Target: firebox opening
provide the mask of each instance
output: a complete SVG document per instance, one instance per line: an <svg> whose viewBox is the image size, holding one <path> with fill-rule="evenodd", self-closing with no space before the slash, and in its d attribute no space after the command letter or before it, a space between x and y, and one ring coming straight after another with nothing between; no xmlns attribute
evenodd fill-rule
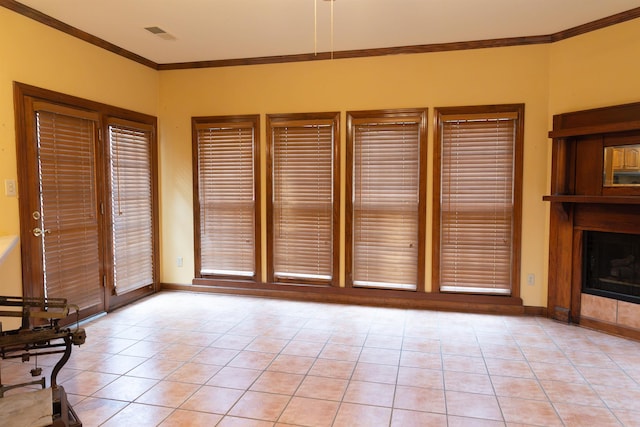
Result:
<svg viewBox="0 0 640 427"><path fill-rule="evenodd" d="M584 244L583 253L583 292L633 303L640 303L640 235L589 231L585 231L583 237Z"/></svg>

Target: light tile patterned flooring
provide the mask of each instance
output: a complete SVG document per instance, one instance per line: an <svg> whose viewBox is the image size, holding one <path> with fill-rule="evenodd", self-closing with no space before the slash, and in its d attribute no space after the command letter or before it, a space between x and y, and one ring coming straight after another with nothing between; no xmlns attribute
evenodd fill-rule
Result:
<svg viewBox="0 0 640 427"><path fill-rule="evenodd" d="M85 324L88 343L73 349L72 357L58 377L85 427L98 426L368 426L593 426L640 426L640 343L543 318L473 314L327 304L220 295L163 292ZM33 363L2 362L3 382L23 381ZM46 375L57 358L40 357Z"/></svg>

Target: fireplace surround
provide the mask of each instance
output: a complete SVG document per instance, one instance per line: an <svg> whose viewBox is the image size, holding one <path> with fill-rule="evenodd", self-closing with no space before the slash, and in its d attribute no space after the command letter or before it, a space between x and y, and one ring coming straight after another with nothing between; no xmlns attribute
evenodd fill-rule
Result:
<svg viewBox="0 0 640 427"><path fill-rule="evenodd" d="M551 194L542 198L551 204L550 216L548 298L547 313L552 318L634 338L640 340L640 254L640 186L631 182L627 185L611 185L618 182L607 178L613 167L625 168L624 174L640 173L640 165L612 166L611 155L612 149L623 151L628 148L629 162L633 161L632 152L640 141L640 102L603 108L566 113L554 116L551 134L552 142Z"/></svg>

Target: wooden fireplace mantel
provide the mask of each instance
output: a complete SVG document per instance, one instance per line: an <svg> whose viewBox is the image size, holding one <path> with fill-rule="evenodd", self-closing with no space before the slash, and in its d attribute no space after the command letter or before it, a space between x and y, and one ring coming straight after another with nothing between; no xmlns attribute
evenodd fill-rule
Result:
<svg viewBox="0 0 640 427"><path fill-rule="evenodd" d="M542 198L551 204L550 217L548 296L548 315L555 319L568 322L580 323L580 310L582 279L582 236L584 230L592 230L640 234L640 188L613 188L603 186L604 147L611 145L640 143L640 103L635 103L559 114L553 117L553 130L548 134L552 140L552 162L550 194ZM629 336L638 335L632 331ZM625 335L624 331L614 331Z"/></svg>
<svg viewBox="0 0 640 427"><path fill-rule="evenodd" d="M616 205L640 205L640 197L632 196L602 196L568 195L546 195L542 197L544 201L560 204L563 210L565 216L569 214L573 205L576 204L593 204Z"/></svg>
<svg viewBox="0 0 640 427"><path fill-rule="evenodd" d="M601 134L606 133L610 133L630 131L640 129L640 120L634 120L626 122L617 122L605 124L572 127L563 129L554 130L548 133L550 138L564 138L578 136Z"/></svg>
<svg viewBox="0 0 640 427"><path fill-rule="evenodd" d="M591 204L612 204L616 205L620 204L625 205L631 205L640 204L640 197L634 196L602 196L568 195L547 195L543 197L543 201L562 203Z"/></svg>

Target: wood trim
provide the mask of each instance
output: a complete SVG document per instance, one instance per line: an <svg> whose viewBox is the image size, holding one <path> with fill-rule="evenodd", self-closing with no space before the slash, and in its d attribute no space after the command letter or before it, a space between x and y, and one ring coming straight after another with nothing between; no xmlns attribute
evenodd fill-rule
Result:
<svg viewBox="0 0 640 427"><path fill-rule="evenodd" d="M26 99L40 100L65 107L81 109L96 112L100 119L96 127L102 126L102 130L104 135L111 120L119 121L123 120L152 126L152 154L151 164L157 166L158 153L157 138L157 118L153 116L45 89L14 81L14 106L16 113L16 139L18 146L29 147L28 141L27 128L33 126L27 122L32 119L25 117L25 102L31 102ZM105 290L105 310L110 311L114 308L155 292L159 289L159 263L154 262L154 283L137 291L133 291L120 296L112 295L109 290ZM157 212L159 212L158 181L158 172L155 166L152 171L152 176L154 220L153 228L154 236L154 242L153 255L155 261L159 260L159 226ZM24 288L22 293L26 296L38 296L37 292L25 284L34 282L28 278L40 273L31 271L27 262L23 263L23 278ZM100 150L98 159L102 164L96 166L96 180L103 180L106 176L107 163L104 157L104 151ZM28 183L26 168L19 168L18 180L21 188L33 187L36 183ZM21 218L29 218L31 214L27 208L27 204L20 203L19 209ZM17 150L18 165L27 163L26 150ZM29 235L30 222L26 221L21 221L21 235ZM21 245L23 259L27 259L33 255L27 245ZM105 255L103 268L107 269L111 267L111 258ZM105 214L101 226L104 230L108 230ZM82 316L95 314L85 310ZM98 186L105 189L103 181L99 181ZM105 205L109 205L106 200L100 199Z"/></svg>
<svg viewBox="0 0 640 427"><path fill-rule="evenodd" d="M529 36L457 42L401 46L385 48L362 49L332 52L327 52L277 56L218 60L163 64L158 65L158 70L169 70L222 67L310 61L383 56L405 54L415 54L480 49L553 43L628 21L640 17L640 7L633 9L568 29L547 35Z"/></svg>
<svg viewBox="0 0 640 427"><path fill-rule="evenodd" d="M524 313L525 315L542 317L547 317L548 315L548 311L546 307L524 306Z"/></svg>
<svg viewBox="0 0 640 427"><path fill-rule="evenodd" d="M543 195L543 201L564 203L587 204L640 204L640 199L636 196L598 196L576 195Z"/></svg>
<svg viewBox="0 0 640 427"><path fill-rule="evenodd" d="M640 7L638 7L584 24L565 30L560 31L550 35L551 42L561 41L567 39L618 24L640 17Z"/></svg>
<svg viewBox="0 0 640 427"><path fill-rule="evenodd" d="M197 126L198 122L196 117L191 117L191 133L192 183L192 198L193 220L193 233L194 255L194 277L200 277L201 265L200 225L200 216L199 187L199 170L198 147L198 130Z"/></svg>
<svg viewBox="0 0 640 427"><path fill-rule="evenodd" d="M436 293L440 293L440 253L441 231L440 223L441 209L441 204L440 206L442 181L441 176L442 152L442 129L441 125L443 113L435 107L433 117L433 127L434 131L433 148L432 173L432 207L431 212L432 216L431 237L432 249L431 272L431 292Z"/></svg>
<svg viewBox="0 0 640 427"><path fill-rule="evenodd" d="M472 41L431 44L402 46L383 48L361 49L331 52L307 53L303 54L231 59L162 64L157 65L159 70L171 70L226 67L235 66L258 65L295 62L304 62L337 59L346 59L383 56L406 54L415 54L466 50L550 43L550 36L533 36L529 37L518 37Z"/></svg>
<svg viewBox="0 0 640 427"><path fill-rule="evenodd" d="M441 227L440 220L441 176L442 148L440 142L442 138L441 124L449 115L473 115L487 113L492 114L516 112L516 130L514 146L514 178L513 189L514 195L513 251L511 296L518 298L520 294L521 251L522 237L522 205L524 134L525 104L505 104L500 105L445 107L435 107L434 112L433 122L434 132L433 190L432 217L432 293L440 293L440 255Z"/></svg>
<svg viewBox="0 0 640 427"><path fill-rule="evenodd" d="M640 330L635 329L616 324L613 324L589 318L581 317L579 321L580 326L615 335L633 339L640 342Z"/></svg>
<svg viewBox="0 0 640 427"><path fill-rule="evenodd" d="M171 284L163 283L160 287L164 290L172 290L240 295L286 299L300 301L309 301L413 309L426 309L482 313L522 315L525 311L521 298L501 296L454 295L445 294L419 293L411 291L400 291L354 288L337 288L329 286L319 287L296 285L286 285L269 283L255 284L246 282L220 281L205 279L194 279L193 285Z"/></svg>
<svg viewBox="0 0 640 427"><path fill-rule="evenodd" d="M573 239L571 252L572 256L571 259L573 274L572 274L569 293L570 297L570 304L569 311L570 321L579 323L581 308L581 299L583 275L582 267L583 263L583 244L584 232L583 230L575 229L575 219L574 222Z"/></svg>
<svg viewBox="0 0 640 427"><path fill-rule="evenodd" d="M192 130L192 167L193 199L194 265L194 277L201 277L200 213L199 188L198 129L225 125L240 125L244 127L253 129L254 135L254 142L253 146L254 154L253 160L254 164L254 188L255 200L254 219L255 229L254 233L255 249L255 257L254 262L255 274L251 281L257 282L261 281L262 274L261 215L261 167L260 150L261 126L259 114L250 114L246 115L200 116L191 118Z"/></svg>
<svg viewBox="0 0 640 427"><path fill-rule="evenodd" d="M117 118L127 120L151 123L157 123L156 117L146 114L82 98L57 92L23 83L19 82L14 82L14 89L25 96L29 96L35 99L45 100L49 103L53 103L74 108L95 111L105 111L110 118Z"/></svg>
<svg viewBox="0 0 640 427"><path fill-rule="evenodd" d="M0 6L4 7L33 20L91 44L116 54L153 69L158 69L158 64L152 61L134 53L72 26L47 15L39 11L13 0L0 0Z"/></svg>
<svg viewBox="0 0 640 427"><path fill-rule="evenodd" d="M341 144L340 134L341 128L340 122L341 112L317 112L315 113L300 113L266 114L266 207L267 261L267 280L272 282L275 274L274 269L273 204L273 191L272 187L273 177L273 161L274 155L273 151L272 130L280 126L284 123L294 124L306 121L317 123L331 123L334 132L333 151L333 195L334 199L332 216L333 226L332 271L331 286L338 287L340 275L340 241L341 237L340 222L341 200L340 148Z"/></svg>
<svg viewBox="0 0 640 427"><path fill-rule="evenodd" d="M106 231L104 239L107 245L104 250L105 264L104 273L107 278L108 290L106 297L105 310L110 311L152 294L159 290L160 272L159 204L157 118L152 116L147 116L136 113L132 114L126 113L120 109L118 115L114 115L109 111L111 107L106 105L105 110L101 111L102 117L102 135L104 135L102 143L105 147L110 144L107 140L109 133L109 125L123 126L150 132L150 158L152 226L152 240L153 244L152 253L152 271L153 283L119 295L115 290L114 263L114 256L108 248L113 248L113 238L111 216L107 212L111 212L111 201L107 194L105 204L105 213L102 217L103 226ZM110 188L109 177L109 156L98 159L102 165L101 173L103 181L99 188L105 189ZM100 150L100 156L105 155L104 150Z"/></svg>
<svg viewBox="0 0 640 427"><path fill-rule="evenodd" d="M550 203L550 219L548 289L547 311L549 316L557 320L576 323L607 332L627 336L632 329L580 317L582 271L578 267L582 262L582 246L583 230L631 233L637 234L638 228L636 219L639 212L640 198L626 190L621 194L620 190L605 192L600 181L588 181L586 186L576 181L588 171L580 170L577 165L582 159L591 155L592 150L589 146L594 140L593 135L600 139L599 146L607 146L606 139L617 135L625 136L630 131L640 131L640 102L563 113L553 116L553 130L548 134L553 138L552 149L551 194L542 198ZM603 228L601 219L608 216L607 226ZM588 147L578 154L583 145ZM635 331L636 336L640 336L640 331ZM598 162L593 168L598 169Z"/></svg>
<svg viewBox="0 0 640 427"><path fill-rule="evenodd" d="M4 7L17 13L116 54L156 70L172 70L270 64L352 58L453 51L553 43L635 19L640 17L640 7L629 10L548 35L528 36L458 42L415 45L384 48L350 50L334 52L308 53L304 54L202 61L160 64L143 57L76 28L20 3L14 0L0 0L0 6Z"/></svg>
<svg viewBox="0 0 640 427"><path fill-rule="evenodd" d="M122 126L140 130L150 132L155 132L156 124L143 123L124 119L119 118L115 118L109 117L107 120L107 125L111 125Z"/></svg>
<svg viewBox="0 0 640 427"><path fill-rule="evenodd" d="M125 306L138 300L151 295L157 292L156 286L150 285L129 292L123 295L112 295L109 299L109 305L108 310L109 312L121 307Z"/></svg>
<svg viewBox="0 0 640 427"><path fill-rule="evenodd" d="M576 136L582 136L618 132L631 131L640 129L640 120L634 120L636 121L631 121L619 123L613 123L597 125L576 127L577 128L568 128L556 130L549 132L549 138L564 138Z"/></svg>
<svg viewBox="0 0 640 427"><path fill-rule="evenodd" d="M526 104L514 104L509 106L515 110L518 116L516 124L514 163L514 217L513 234L514 232L512 271L512 296L516 297L520 297L520 289L522 238L522 226L523 194L524 180L523 176L524 164L525 105Z"/></svg>
<svg viewBox="0 0 640 427"><path fill-rule="evenodd" d="M33 152L35 143L33 142L34 132L29 132L28 129L35 129L35 118L30 113L33 109L33 100L30 93L23 90L21 85L14 83L14 106L18 184L20 189L19 210L19 217L26 219L20 221L20 237L22 292L24 297L43 298L44 294L42 287L34 285L43 274L42 268L35 268L29 260L32 255L40 256L40 250L32 239L25 239L21 236L28 236L31 230L32 223L27 219L31 217L32 212L29 206L37 206L34 195L26 189L37 187L37 182L34 176L28 172L30 159L36 156Z"/></svg>
<svg viewBox="0 0 640 427"><path fill-rule="evenodd" d="M354 125L372 122L380 122L403 121L419 124L420 130L419 166L418 229L418 258L416 291L425 293L426 229L427 182L428 154L428 108L422 107L420 108L347 111L346 164L346 191L345 228L344 232L345 238L345 281L347 287L353 287L353 208L352 204L353 190L353 169Z"/></svg>
<svg viewBox="0 0 640 427"><path fill-rule="evenodd" d="M78 108L69 107L51 103L44 100L33 100L33 111L46 111L52 113L60 114L81 119L89 120L98 123L100 118L99 113L92 111L88 111Z"/></svg>
<svg viewBox="0 0 640 427"><path fill-rule="evenodd" d="M574 111L558 114L553 116L553 127L549 134L551 138L558 139L566 138L569 136L577 136L589 134L585 132L603 133L618 132L640 129L640 122L638 118L640 115L640 102L610 106Z"/></svg>

